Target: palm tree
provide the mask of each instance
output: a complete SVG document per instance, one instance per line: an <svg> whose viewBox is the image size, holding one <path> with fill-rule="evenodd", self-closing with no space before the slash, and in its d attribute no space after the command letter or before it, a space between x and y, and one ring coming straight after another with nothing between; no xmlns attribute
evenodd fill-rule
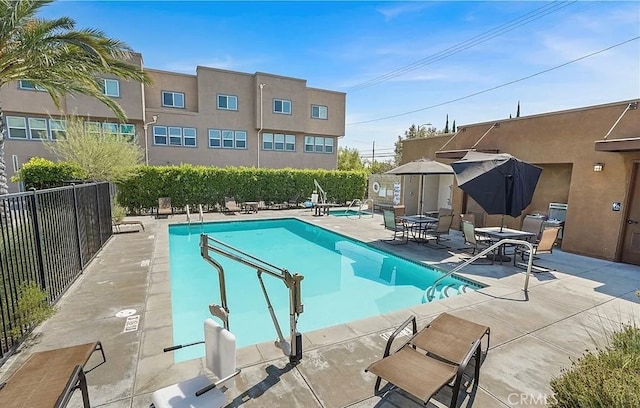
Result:
<svg viewBox="0 0 640 408"><path fill-rule="evenodd" d="M38 11L53 0L0 0L0 87L14 81L25 80L47 91L55 104L59 108L62 97L69 93L83 94L95 97L109 107L121 121L126 121L126 114L115 101L104 94L100 75L109 74L121 79L148 83L152 82L140 67L126 62L131 56L132 49L123 42L109 38L103 32L93 29L75 30L75 21L65 17L49 20L36 17ZM4 144L6 129L0 102L0 195L6 194L8 190L4 157Z"/></svg>

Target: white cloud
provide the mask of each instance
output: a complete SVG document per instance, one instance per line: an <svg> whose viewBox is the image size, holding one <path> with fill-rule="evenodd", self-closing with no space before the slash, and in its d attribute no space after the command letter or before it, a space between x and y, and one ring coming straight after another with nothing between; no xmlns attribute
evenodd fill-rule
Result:
<svg viewBox="0 0 640 408"><path fill-rule="evenodd" d="M410 13L414 13L419 12L431 6L428 2L420 2L416 1L414 2L400 3L378 8L377 11L384 16L387 21L394 19L404 14Z"/></svg>

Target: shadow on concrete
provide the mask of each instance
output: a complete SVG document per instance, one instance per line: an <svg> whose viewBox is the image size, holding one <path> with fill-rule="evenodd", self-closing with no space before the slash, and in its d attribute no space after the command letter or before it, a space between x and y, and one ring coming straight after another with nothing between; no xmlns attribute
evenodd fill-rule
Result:
<svg viewBox="0 0 640 408"><path fill-rule="evenodd" d="M270 364L265 369L267 375L264 379L236 397L233 401L226 405L227 408L234 407L238 407L252 400L258 398L280 381L280 377L284 374L292 370L291 364L288 364L282 369Z"/></svg>

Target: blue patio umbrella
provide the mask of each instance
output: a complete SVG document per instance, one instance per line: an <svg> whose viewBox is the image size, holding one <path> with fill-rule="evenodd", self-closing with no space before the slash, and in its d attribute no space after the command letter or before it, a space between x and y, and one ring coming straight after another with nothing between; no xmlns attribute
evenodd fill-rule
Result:
<svg viewBox="0 0 640 408"><path fill-rule="evenodd" d="M517 218L531 202L542 168L523 161L509 154L504 153L492 154L469 151L461 160L451 163L459 187L472 198L489 214L509 215Z"/></svg>

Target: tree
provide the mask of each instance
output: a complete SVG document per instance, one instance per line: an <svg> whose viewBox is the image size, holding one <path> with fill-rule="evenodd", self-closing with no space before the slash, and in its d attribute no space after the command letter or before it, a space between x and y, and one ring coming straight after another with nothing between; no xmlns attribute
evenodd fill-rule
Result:
<svg viewBox="0 0 640 408"><path fill-rule="evenodd" d="M374 174L380 174L390 170L394 168L395 167L393 163L389 162L385 162L375 161L370 165L368 169L369 173Z"/></svg>
<svg viewBox="0 0 640 408"><path fill-rule="evenodd" d="M456 123L454 119L452 127L452 132L455 133L456 131Z"/></svg>
<svg viewBox="0 0 640 408"><path fill-rule="evenodd" d="M399 165L402 158L402 141L406 139L424 138L436 134L436 127L431 127L427 128L422 126L417 126L413 124L407 129L404 134L404 138L399 135L397 141L394 146L394 151L395 155L394 159L394 163L396 166Z"/></svg>
<svg viewBox="0 0 640 408"><path fill-rule="evenodd" d="M135 165L140 164L145 154L141 147L133 141L125 139L120 135L106 132L85 132L84 122L80 117L73 116L66 119L66 137L53 141L45 142L45 146L56 155L59 159L76 164L87 173L87 179L96 180L116 181L122 176L129 174Z"/></svg>
<svg viewBox="0 0 640 408"><path fill-rule="evenodd" d="M364 170L364 166L361 159L358 149L350 149L346 147L340 147L338 153L338 170Z"/></svg>
<svg viewBox="0 0 640 408"><path fill-rule="evenodd" d="M82 94L95 97L109 107L122 122L126 121L125 113L115 100L105 95L102 88L101 75L109 74L120 79L149 83L150 79L141 68L127 62L131 55L132 50L124 43L106 36L100 31L93 29L75 30L75 21L65 17L49 20L36 17L38 11L53 0L0 0L0 86L19 80L26 80L48 92L56 106L60 109L62 97L69 93ZM8 193L4 153L4 144L6 129L0 104L0 195Z"/></svg>
<svg viewBox="0 0 640 408"><path fill-rule="evenodd" d="M446 121L443 133L449 133L449 124L448 113L446 116Z"/></svg>
<svg viewBox="0 0 640 408"><path fill-rule="evenodd" d="M517 107L516 118L520 117L520 101L518 101Z"/></svg>

